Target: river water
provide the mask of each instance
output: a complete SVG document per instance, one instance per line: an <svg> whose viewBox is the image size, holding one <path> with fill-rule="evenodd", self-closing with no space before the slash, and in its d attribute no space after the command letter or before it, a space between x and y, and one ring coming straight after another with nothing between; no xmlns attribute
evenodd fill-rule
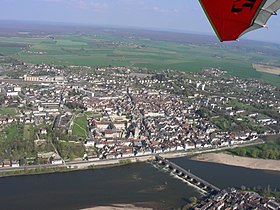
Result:
<svg viewBox="0 0 280 210"><path fill-rule="evenodd" d="M102 205L119 204L142 204L160 209L171 209L180 207L191 196L201 196L198 190L185 183L166 172L161 171L150 164L146 163L138 163L119 167L62 173L40 175L24 176L0 178L0 208L5 210L14 209L42 210L53 209L77 209ZM272 189L276 188L280 189L280 173L248 169L211 163L206 163L190 160L186 158L172 159L172 161L204 179L217 186L222 188L243 185L252 187L257 186L265 186L269 185Z"/></svg>
<svg viewBox="0 0 280 210"><path fill-rule="evenodd" d="M200 178L204 179L222 189L229 187L241 187L242 185L253 188L258 186L265 187L269 185L272 189L276 189L280 190L280 172L276 171L270 171L251 169L240 167L224 165L223 164L209 163L192 160L185 158L180 158L176 159L172 159L172 161L183 168L188 169L194 174L199 176Z"/></svg>

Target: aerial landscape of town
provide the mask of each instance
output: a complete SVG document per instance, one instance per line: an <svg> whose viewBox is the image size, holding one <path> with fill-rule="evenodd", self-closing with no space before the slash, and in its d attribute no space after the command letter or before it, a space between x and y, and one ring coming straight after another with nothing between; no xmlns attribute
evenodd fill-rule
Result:
<svg viewBox="0 0 280 210"><path fill-rule="evenodd" d="M280 44L269 42L244 40L232 43L219 43L215 37L209 35L141 29L109 27L31 22L9 21L0 19L1 26L0 35L0 180L3 186L0 190L0 209L183 209L257 209L280 210L280 204L280 56ZM80 0L81 6L102 7L106 5L87 4ZM171 11L155 9L162 12Z"/></svg>
<svg viewBox="0 0 280 210"><path fill-rule="evenodd" d="M186 73L170 70L160 73L151 73L146 69L119 67L94 68L86 67L69 67L62 69L47 65L27 65L23 64L9 67L23 73L16 79L2 78L2 117L0 122L3 127L2 134L1 158L5 167L7 160L12 159L10 164L59 163L78 158L87 158L107 159L173 151L185 151L194 149L226 147L258 141L267 136L279 134L279 90L275 87L268 84L263 84L256 80L244 80L228 75L223 71L211 68L205 69L199 73ZM276 155L274 159L280 158Z"/></svg>
<svg viewBox="0 0 280 210"><path fill-rule="evenodd" d="M111 65L107 66L60 65L49 62L34 63L26 62L22 54L29 54L38 59L51 53L36 43L40 39L46 42L62 42L63 36L31 35L18 37L5 36L6 41L1 42L1 47L11 54L1 56L1 107L0 111L1 139L0 155L2 176L70 171L81 169L92 169L98 166L125 165L134 162L151 161L161 155L168 158L194 155L207 152L224 151L232 155L278 160L280 159L279 145L280 121L280 90L277 82L253 78L239 77L223 68L209 66L193 72L173 69L157 70L151 68L134 65L122 66ZM210 184L209 190L204 191L205 184L201 186L202 181L194 175L190 175L178 166L171 166L165 163L165 168L153 163L160 170L167 170L179 177L185 176L186 181L201 189L205 198L199 201L194 196L183 209L279 209L279 188L271 186L274 190L237 188L220 189ZM113 53L124 54L120 48L124 47L135 51L150 47L147 43L139 45L137 38L126 41L105 40L105 35L102 39L102 48L116 48ZM269 69L266 63L254 62L254 68ZM70 49L75 43L64 41ZM277 65L273 64L272 70L277 72ZM17 39L17 44L7 42L9 41ZM68 51L67 47L60 50ZM85 54L89 51L84 47ZM214 53L217 58L221 55ZM121 55L114 55L122 59ZM100 43L100 37L96 42ZM93 36L93 41L97 36Z"/></svg>

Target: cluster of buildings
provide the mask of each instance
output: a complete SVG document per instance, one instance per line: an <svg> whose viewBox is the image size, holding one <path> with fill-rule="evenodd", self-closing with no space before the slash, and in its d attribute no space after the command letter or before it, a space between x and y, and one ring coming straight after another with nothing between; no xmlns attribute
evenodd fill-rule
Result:
<svg viewBox="0 0 280 210"><path fill-rule="evenodd" d="M198 210L206 210L235 209L245 209L266 210L279 210L280 208L280 204L278 203L273 199L265 199L257 193L249 191L247 192L238 191L234 188L230 188L230 189L223 190L217 194L209 197L208 199L202 201L196 205L193 209Z"/></svg>
<svg viewBox="0 0 280 210"><path fill-rule="evenodd" d="M107 157L116 157L126 155L140 155L176 151L184 151L192 149L214 148L244 143L258 139L258 133L253 131L225 132L221 131L210 120L203 117L196 111L201 107L196 103L184 103L181 97L153 90L152 91L141 89L140 90L129 88L121 97L103 100L92 104L96 111L101 110L101 117L88 119L89 129L91 138L87 140L85 146L88 147L94 146L100 149L101 153ZM106 109L104 110L104 104L106 104Z"/></svg>
<svg viewBox="0 0 280 210"><path fill-rule="evenodd" d="M279 133L280 107L279 89L271 85L254 80L246 80L227 75L224 71L210 68L198 73L187 73L170 70L160 73L153 73L146 69L121 67L112 67L96 68L75 66L63 67L56 67L43 64L39 65L20 65L13 67L23 72L18 80L3 79L1 87L4 98L3 106L8 107L12 105L17 107L19 113L11 119L7 119L5 124L14 123L31 124L36 127L39 140L43 130L49 135L54 131L45 129L50 125L52 129L68 135L69 139L73 140L73 122L76 116L88 112L85 131L87 137L74 138L74 141L82 142L87 153L96 158L113 158L157 153L173 151L182 151L197 149L225 147L253 141L264 135L274 135ZM18 94L8 95L10 91Z"/></svg>
<svg viewBox="0 0 280 210"><path fill-rule="evenodd" d="M24 75L24 81L37 82L48 82L53 83L62 82L64 81L64 77L62 76L45 76L47 75L42 76L38 76Z"/></svg>
<svg viewBox="0 0 280 210"><path fill-rule="evenodd" d="M1 92L7 97L15 97L19 96L20 91L21 93L21 88L20 86L10 85L4 85L3 87L2 85Z"/></svg>

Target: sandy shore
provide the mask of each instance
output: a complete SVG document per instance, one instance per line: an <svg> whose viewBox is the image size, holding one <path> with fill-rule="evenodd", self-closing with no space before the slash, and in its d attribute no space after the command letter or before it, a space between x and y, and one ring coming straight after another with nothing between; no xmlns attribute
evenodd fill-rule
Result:
<svg viewBox="0 0 280 210"><path fill-rule="evenodd" d="M280 160L268 160L251 158L235 156L223 153L209 153L207 154L201 154L193 157L192 159L195 160L207 162L219 163L228 165L237 166L255 169L268 170L280 171Z"/></svg>
<svg viewBox="0 0 280 210"><path fill-rule="evenodd" d="M136 205L128 204L112 204L114 205L105 206L101 206L89 208L83 209L81 210L153 210L152 208L138 207L134 206Z"/></svg>

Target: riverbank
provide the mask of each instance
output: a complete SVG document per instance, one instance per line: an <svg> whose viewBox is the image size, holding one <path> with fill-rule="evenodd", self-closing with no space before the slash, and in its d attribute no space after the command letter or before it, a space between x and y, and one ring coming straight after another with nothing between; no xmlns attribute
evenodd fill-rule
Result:
<svg viewBox="0 0 280 210"><path fill-rule="evenodd" d="M143 156L130 157L114 159L109 159L90 161L92 160L86 161L80 161L74 162L76 161L70 162L66 162L66 165L70 168L74 168L84 170L82 169L95 168L99 168L116 166L128 164L133 163L141 162L145 162L153 159L154 156L152 155L147 155Z"/></svg>
<svg viewBox="0 0 280 210"><path fill-rule="evenodd" d="M160 155L161 157L170 159L183 157L188 156L192 156L196 154L199 154L213 152L223 150L226 148L222 147L221 148L203 149L198 150L194 151L178 151L162 153L135 156L131 156L122 158L112 159L98 160L90 159L87 161L84 160L66 161L65 164L55 165L48 164L46 165L35 165L16 167L14 168L10 167L0 168L0 177L14 176L23 175L35 175L48 173L65 172L80 170L94 169L112 167L124 165L133 163L142 162L146 162L154 159L154 155ZM252 142L246 144L240 145L236 145L230 148L233 148L247 146L260 144L264 143L262 141Z"/></svg>
<svg viewBox="0 0 280 210"><path fill-rule="evenodd" d="M99 206L90 208L80 209L83 210L153 210L162 209L162 208L158 203L154 202L141 202L143 203L129 204L115 204L103 206Z"/></svg>
<svg viewBox="0 0 280 210"><path fill-rule="evenodd" d="M83 210L153 210L152 208L138 207L134 206L136 205L128 204L115 204L113 205L105 206L91 207L93 208L80 209Z"/></svg>
<svg viewBox="0 0 280 210"><path fill-rule="evenodd" d="M92 162L90 163L85 162L81 164L62 165L50 167L45 167L41 166L40 168L23 168L25 167L17 168L9 168L6 170L4 170L0 168L0 178L3 177L21 176L28 175L39 175L43 174L60 173L64 173L82 170L89 170L105 168L116 167L129 164L140 162L145 162L149 160L151 158L145 157L141 157L143 158L137 158L123 159L119 160L117 159L111 160L107 160L95 161L94 164Z"/></svg>
<svg viewBox="0 0 280 210"><path fill-rule="evenodd" d="M113 159L98 160L80 161L76 161L66 162L64 166L64 164L59 165L33 166L26 166L15 168L10 167L4 168L0 168L0 177L18 176L23 175L35 175L51 173L61 173L80 170L88 170L120 166L130 164L150 161L154 159L154 154L149 155L135 156L123 158ZM176 158L185 156L188 154L185 152L174 152L176 153L171 153L159 154L165 158Z"/></svg>
<svg viewBox="0 0 280 210"><path fill-rule="evenodd" d="M77 161L69 162L64 165L47 167L33 168L8 168L6 172L6 170L0 169L0 177L4 177L26 175L35 175L51 173L66 173L71 171L84 170L88 170L104 168L116 167L124 165L149 161L154 159L154 154L141 156L131 157L116 159L102 160L90 161ZM158 154L162 157L170 159L179 158L191 155L191 159L204 162L209 162L222 164L241 167L255 169L265 170L280 171L280 160L269 160L236 156L224 153L208 153L216 150L207 150L203 151L198 151L190 153L185 151L179 152L174 152Z"/></svg>
<svg viewBox="0 0 280 210"><path fill-rule="evenodd" d="M191 159L199 161L216 163L234 166L236 166L254 169L267 170L280 171L280 160L269 160L252 158L235 156L223 153L209 153L205 154L200 154L192 157Z"/></svg>

